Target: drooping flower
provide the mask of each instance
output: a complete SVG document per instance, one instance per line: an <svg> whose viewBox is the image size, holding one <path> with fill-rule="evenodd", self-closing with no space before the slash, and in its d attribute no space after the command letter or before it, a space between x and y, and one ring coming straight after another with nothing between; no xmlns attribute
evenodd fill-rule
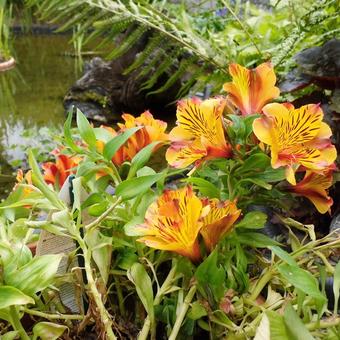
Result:
<svg viewBox="0 0 340 340"><path fill-rule="evenodd" d="M171 146L167 149L166 158L169 164L178 168L183 168L195 162L196 165L205 160L222 157L231 157L231 147L227 142L225 138L223 126L222 116L225 104L225 100L221 98L211 99L201 101L198 97L179 101L177 109L177 126L170 132L169 136L171 141Z"/></svg>
<svg viewBox="0 0 340 340"><path fill-rule="evenodd" d="M103 127L111 133L113 138L122 132L131 128L140 126L142 128L129 138L127 142L121 147L119 149L113 157L112 161L115 165L119 166L126 161L130 161L138 152L146 146L156 141L165 142L168 140L168 136L165 131L167 127L167 123L158 119L154 119L152 115L149 111L144 111L139 117L135 117L129 114L123 114L122 117L126 123L118 123L119 130L117 131L109 127ZM105 144L103 141L97 141L97 149L99 152L103 151ZM161 145L157 145L155 149Z"/></svg>
<svg viewBox="0 0 340 340"><path fill-rule="evenodd" d="M254 121L253 126L253 130L258 139L262 142L269 145L271 149L271 164L274 169L282 166L286 167L286 178L291 185L296 185L295 172L300 166L306 169L317 171L322 171L328 168L336 159L336 149L330 142L331 131L328 125L322 121L323 113L319 105L314 104L306 105L296 109L290 104L281 104L275 103L267 104L263 109L264 115Z"/></svg>
<svg viewBox="0 0 340 340"><path fill-rule="evenodd" d="M209 202L210 210L208 214L203 218L203 226L200 232L204 240L206 246L209 251L212 251L217 244L231 229L233 225L240 215L241 210L237 209L236 203L228 201L222 202L216 199L211 199Z"/></svg>
<svg viewBox="0 0 340 340"><path fill-rule="evenodd" d="M144 237L137 239L150 247L158 249L172 251L190 258L192 261L197 262L200 258L199 244L197 238L199 232L203 225L201 218L206 212L200 199L195 194L190 186L175 190L166 190L155 202L151 204L146 213L145 222L146 223L136 226L136 230Z"/></svg>
<svg viewBox="0 0 340 340"><path fill-rule="evenodd" d="M324 174L317 173L310 171L306 171L304 178L294 186L289 186L288 190L300 196L304 196L312 202L319 212L323 214L330 210L333 203L332 197L328 196L327 190L332 184L332 171L328 171Z"/></svg>
<svg viewBox="0 0 340 340"><path fill-rule="evenodd" d="M52 153L55 155L56 161L54 162L47 162L42 164L42 169L43 167L44 172L43 176L46 183L58 187L56 188L61 188L65 181L69 175L76 172L76 168L80 162L82 158L75 156L70 156L63 154L61 154L59 150L56 150Z"/></svg>
<svg viewBox="0 0 340 340"><path fill-rule="evenodd" d="M242 115L246 115L260 113L264 105L273 99L279 96L279 90L276 86L275 88L276 78L272 65L268 62L260 65L255 69L248 69L238 64L230 64L229 69L230 74L232 77L232 82L226 83L224 84L223 88L228 94L227 98L236 108L240 110Z"/></svg>

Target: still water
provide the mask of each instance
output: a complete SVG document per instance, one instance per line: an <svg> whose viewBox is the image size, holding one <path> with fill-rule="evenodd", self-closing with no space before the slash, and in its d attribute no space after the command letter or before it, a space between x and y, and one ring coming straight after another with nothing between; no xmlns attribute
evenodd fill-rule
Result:
<svg viewBox="0 0 340 340"><path fill-rule="evenodd" d="M70 37L63 35L25 35L15 37L14 47L17 66L12 70L0 73L0 173L8 172L8 162L15 161L15 165L19 165L20 161L26 157L23 149L29 146L43 149L48 142L49 134L47 130L59 131L65 118L64 108L62 104L63 98L69 88L79 76L78 67L76 59L69 56L73 52L73 47L69 42Z"/></svg>

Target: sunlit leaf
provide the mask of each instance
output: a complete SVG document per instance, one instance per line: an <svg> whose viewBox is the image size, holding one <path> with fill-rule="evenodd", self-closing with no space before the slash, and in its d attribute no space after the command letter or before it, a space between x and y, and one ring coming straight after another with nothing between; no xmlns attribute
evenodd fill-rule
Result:
<svg viewBox="0 0 340 340"><path fill-rule="evenodd" d="M23 293L23 292L16 288L11 286L0 286L0 309L3 309L11 306L18 305L35 304L35 302L33 298Z"/></svg>
<svg viewBox="0 0 340 340"><path fill-rule="evenodd" d="M33 331L34 339L40 338L42 340L55 340L59 339L68 328L66 326L49 322L39 322L33 327Z"/></svg>

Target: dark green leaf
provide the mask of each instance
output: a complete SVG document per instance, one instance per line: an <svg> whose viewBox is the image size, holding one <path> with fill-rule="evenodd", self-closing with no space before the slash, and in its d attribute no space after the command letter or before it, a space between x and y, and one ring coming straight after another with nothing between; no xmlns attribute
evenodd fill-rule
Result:
<svg viewBox="0 0 340 340"><path fill-rule="evenodd" d="M158 173L158 174L139 177L126 180L118 185L116 189L116 195L122 197L124 201L125 200L128 200L146 191L151 188L151 186L164 177L164 173Z"/></svg>
<svg viewBox="0 0 340 340"><path fill-rule="evenodd" d="M257 248L257 247L262 248L272 246L279 245L279 243L265 235L261 233L253 232L247 232L243 231L241 232L237 229L236 228L237 234L237 239L238 239L240 243L248 245L252 247Z"/></svg>
<svg viewBox="0 0 340 340"><path fill-rule="evenodd" d="M250 173L263 171L268 167L270 167L270 157L263 153L256 153L247 158L240 169L238 169L237 174L244 174L250 172Z"/></svg>
<svg viewBox="0 0 340 340"><path fill-rule="evenodd" d="M337 314L338 308L339 297L340 289L340 262L338 262L335 268L334 277L333 288L335 304L334 305L334 314Z"/></svg>
<svg viewBox="0 0 340 340"><path fill-rule="evenodd" d="M202 195L211 198L220 198L220 190L214 185L210 182L202 178L194 177L190 177L186 179L183 181L194 184L195 189L199 190Z"/></svg>

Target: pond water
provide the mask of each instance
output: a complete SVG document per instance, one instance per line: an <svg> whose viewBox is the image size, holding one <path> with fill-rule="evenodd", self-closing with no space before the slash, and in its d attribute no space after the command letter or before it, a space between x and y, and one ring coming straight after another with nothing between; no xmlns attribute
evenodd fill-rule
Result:
<svg viewBox="0 0 340 340"><path fill-rule="evenodd" d="M48 144L49 135L47 130L57 131L62 125L65 118L64 108L62 103L64 95L77 78L79 72L76 63L76 59L69 56L73 50L73 46L69 43L70 37L65 35L55 35L23 35L15 37L14 47L17 66L12 70L5 72L0 72L0 163L2 168L0 172L4 173L8 167L7 162L12 162L16 160L15 165L20 165L20 160L25 158L24 149L30 146L40 148Z"/></svg>

